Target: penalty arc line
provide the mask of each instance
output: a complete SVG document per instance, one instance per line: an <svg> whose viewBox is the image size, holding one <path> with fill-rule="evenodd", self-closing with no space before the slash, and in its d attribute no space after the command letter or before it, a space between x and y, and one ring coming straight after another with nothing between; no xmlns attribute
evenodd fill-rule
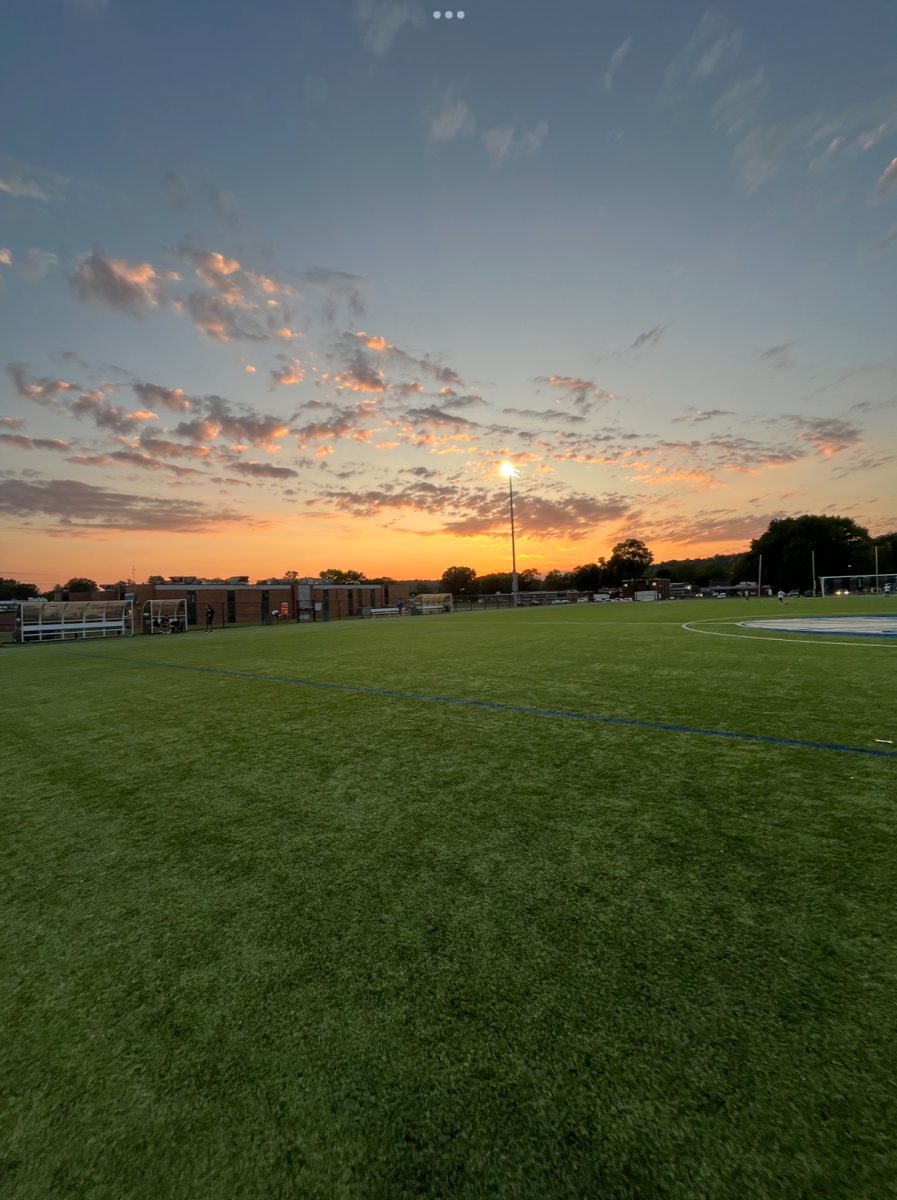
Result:
<svg viewBox="0 0 897 1200"><path fill-rule="evenodd" d="M677 733L801 749L819 750L870 757L897 760L897 751L886 750L735 731L713 729L670 723L513 704L505 704L493 701L440 696L285 676L265 675L224 669L163 662L134 662L115 656L84 653L77 656L115 662L131 666L140 666L291 686L392 699L411 700L417 703L430 703L458 707L580 721L614 727Z"/></svg>
<svg viewBox="0 0 897 1200"><path fill-rule="evenodd" d="M802 634L796 631L794 637L788 638L766 636L760 630L757 634L743 633L726 633L719 631L695 628L695 622L682 623L681 628L687 631L701 634L766 642L777 642L793 646L798 645L822 645L892 649L895 648L889 642L859 641L823 641L818 638L812 641L801 641ZM738 623L730 619L718 618L712 619L700 623L709 623L713 622L727 624ZM864 635L869 638L877 635ZM848 633L844 637L851 637Z"/></svg>

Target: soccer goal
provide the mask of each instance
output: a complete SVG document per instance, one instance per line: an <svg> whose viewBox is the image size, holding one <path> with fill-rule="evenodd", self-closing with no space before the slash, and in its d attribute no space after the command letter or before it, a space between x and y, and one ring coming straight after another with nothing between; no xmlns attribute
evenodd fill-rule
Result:
<svg viewBox="0 0 897 1200"><path fill-rule="evenodd" d="M153 634L184 632L188 630L187 615L187 603L185 599L166 598L146 600L142 610L142 628L144 633Z"/></svg>
<svg viewBox="0 0 897 1200"><path fill-rule="evenodd" d="M453 612L452 594L422 594L410 598L410 611L412 615L432 615Z"/></svg>
<svg viewBox="0 0 897 1200"><path fill-rule="evenodd" d="M866 595L881 595L893 596L897 595L897 575L885 573L877 574L825 576L819 576L820 591L823 596Z"/></svg>

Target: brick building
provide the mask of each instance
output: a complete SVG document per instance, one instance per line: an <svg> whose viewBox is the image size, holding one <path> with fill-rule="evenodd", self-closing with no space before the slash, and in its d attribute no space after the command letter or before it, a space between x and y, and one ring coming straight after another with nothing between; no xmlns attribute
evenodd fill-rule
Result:
<svg viewBox="0 0 897 1200"><path fill-rule="evenodd" d="M394 606L401 600L408 606L410 583L402 581L386 583L331 584L309 579L297 581L275 580L250 585L244 577L234 577L226 583L204 581L197 578L177 577L171 581L121 587L113 591L98 591L83 597L72 594L71 599L117 599L132 595L137 613L141 613L147 600L185 600L188 625L192 627L203 624L207 605L214 607L216 627L269 623L273 620L292 620L321 621L355 619L370 615L370 609Z"/></svg>

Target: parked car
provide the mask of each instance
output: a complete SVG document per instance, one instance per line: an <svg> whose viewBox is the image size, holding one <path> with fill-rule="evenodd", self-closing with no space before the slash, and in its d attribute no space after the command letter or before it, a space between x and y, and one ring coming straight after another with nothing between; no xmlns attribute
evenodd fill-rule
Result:
<svg viewBox="0 0 897 1200"><path fill-rule="evenodd" d="M799 598L801 594L799 590L792 590L787 593L787 598Z"/></svg>

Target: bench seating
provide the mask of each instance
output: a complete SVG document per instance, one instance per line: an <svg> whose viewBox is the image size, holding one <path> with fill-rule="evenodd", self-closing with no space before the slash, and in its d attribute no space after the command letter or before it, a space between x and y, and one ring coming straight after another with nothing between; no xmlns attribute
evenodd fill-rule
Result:
<svg viewBox="0 0 897 1200"><path fill-rule="evenodd" d="M390 607L378 608L370 608L370 614L372 617L391 616L400 616L402 614L395 605Z"/></svg>

